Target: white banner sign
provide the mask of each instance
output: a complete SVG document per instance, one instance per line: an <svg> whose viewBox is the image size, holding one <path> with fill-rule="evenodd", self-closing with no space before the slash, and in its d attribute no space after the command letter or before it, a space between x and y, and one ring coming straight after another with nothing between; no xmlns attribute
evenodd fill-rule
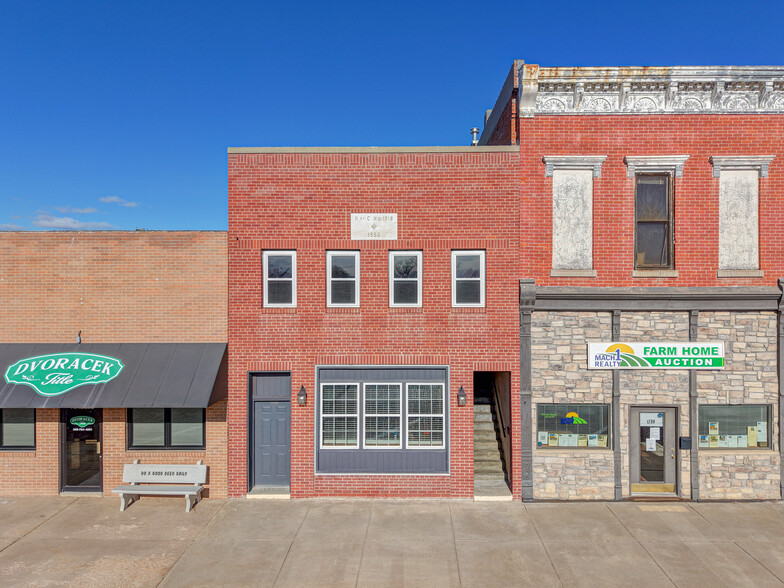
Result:
<svg viewBox="0 0 784 588"><path fill-rule="evenodd" d="M588 369L724 369L724 342L713 342L642 342L626 343L622 342L588 343Z"/></svg>

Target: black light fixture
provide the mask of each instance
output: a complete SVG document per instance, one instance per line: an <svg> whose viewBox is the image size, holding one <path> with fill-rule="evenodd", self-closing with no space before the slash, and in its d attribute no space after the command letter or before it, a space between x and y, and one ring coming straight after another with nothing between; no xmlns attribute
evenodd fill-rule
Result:
<svg viewBox="0 0 784 588"><path fill-rule="evenodd" d="M306 405L307 401L307 394L304 385L302 385L297 396L297 400L299 405Z"/></svg>
<svg viewBox="0 0 784 588"><path fill-rule="evenodd" d="M76 342L77 344L81 344L82 343L81 334L82 330L79 330L78 334L76 338Z"/></svg>
<svg viewBox="0 0 784 588"><path fill-rule="evenodd" d="M463 386L461 386L458 391L457 396L458 405L461 406L465 406L466 404L466 394Z"/></svg>

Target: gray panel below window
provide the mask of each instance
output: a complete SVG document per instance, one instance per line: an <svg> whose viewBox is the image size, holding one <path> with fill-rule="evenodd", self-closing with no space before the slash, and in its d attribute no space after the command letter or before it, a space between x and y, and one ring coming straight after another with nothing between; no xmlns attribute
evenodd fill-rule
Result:
<svg viewBox="0 0 784 588"><path fill-rule="evenodd" d="M342 473L353 474L368 473L405 474L448 473L448 460L446 450L384 450L380 449L364 450L322 450L319 453L318 473Z"/></svg>

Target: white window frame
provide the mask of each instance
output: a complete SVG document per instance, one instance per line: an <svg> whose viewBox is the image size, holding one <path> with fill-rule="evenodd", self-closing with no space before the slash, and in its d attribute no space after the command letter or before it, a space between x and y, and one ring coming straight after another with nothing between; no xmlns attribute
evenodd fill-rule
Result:
<svg viewBox="0 0 784 588"><path fill-rule="evenodd" d="M446 395L445 397L446 384L439 382L408 382L406 386L405 400L406 404L405 419L405 448L408 450L422 450L445 449L446 445L447 426L446 417ZM441 417L442 421L442 440L441 445L413 445L409 443L408 435L409 429L408 420L413 417ZM417 413L412 415L409 409L408 401L409 397L409 388L412 386L441 386L442 413Z"/></svg>
<svg viewBox="0 0 784 588"><path fill-rule="evenodd" d="M326 285L327 307L344 307L355 308L360 306L360 251L350 251L332 250L327 252L326 257ZM355 256L355 278L331 278L332 258L333 256ZM355 303L333 303L331 286L333 281L349 281L352 280L355 282Z"/></svg>
<svg viewBox="0 0 784 588"><path fill-rule="evenodd" d="M360 445L360 440L363 439L363 429L360 417L360 406L363 401L362 386L360 382L329 382L320 384L319 413L319 445L321 449L337 450L354 449L359 449ZM357 445L351 445L335 446L323 444L324 430L324 420L325 416L323 408L324 394L324 386L357 386L357 392L356 413L345 413L325 415L328 417L356 417L357 421Z"/></svg>
<svg viewBox="0 0 784 588"><path fill-rule="evenodd" d="M362 393L361 397L362 403L362 448L370 450L387 449L404 449L403 443L404 431L405 431L403 419L403 404L405 400L403 392L403 386L402 382L366 382L362 384ZM370 414L371 418L376 417L398 417L400 420L400 436L398 445L368 445L365 437L365 433L367 429L366 422L368 415L366 402L367 396L367 386L397 386L400 392L399 413L376 413Z"/></svg>
<svg viewBox="0 0 784 588"><path fill-rule="evenodd" d="M262 269L263 275L263 303L264 307L273 308L295 308L297 305L297 267L296 250L265 250L263 253L263 265ZM276 282L291 281L292 285L292 299L290 304L270 303L268 300L268 286L270 279L268 276L268 257L271 255L287 255L291 256L292 262L292 278L273 278L272 281Z"/></svg>
<svg viewBox="0 0 784 588"><path fill-rule="evenodd" d="M398 307L404 308L406 307L415 308L422 307L422 268L423 262L422 251L389 251L389 307L393 308ZM417 277L415 280L410 278L394 278L394 256L414 256L417 260ZM417 303L413 304L407 303L396 303L394 300L394 287L395 281L408 282L417 281Z"/></svg>
<svg viewBox="0 0 784 588"><path fill-rule="evenodd" d="M486 250L453 250L451 254L452 300L452 307L477 307L475 308L485 307L486 299L485 291L486 291ZM456 287L458 279L456 275L457 263L457 256L480 255L480 278L460 278L460 280L478 280L480 284L480 303L458 303L456 299Z"/></svg>

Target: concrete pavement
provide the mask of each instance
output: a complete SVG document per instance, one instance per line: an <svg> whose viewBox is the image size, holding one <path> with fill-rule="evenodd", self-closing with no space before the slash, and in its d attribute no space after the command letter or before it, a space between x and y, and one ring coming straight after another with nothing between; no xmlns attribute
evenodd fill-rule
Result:
<svg viewBox="0 0 784 588"><path fill-rule="evenodd" d="M718 588L724 586L782 586L784 578L784 505L780 503L536 503L433 501L242 500L205 500L185 514L183 500L145 497L120 513L118 498L64 497L44 498L0 498L0 586L61 586L90 584L100 586L506 586L678 586Z"/></svg>

